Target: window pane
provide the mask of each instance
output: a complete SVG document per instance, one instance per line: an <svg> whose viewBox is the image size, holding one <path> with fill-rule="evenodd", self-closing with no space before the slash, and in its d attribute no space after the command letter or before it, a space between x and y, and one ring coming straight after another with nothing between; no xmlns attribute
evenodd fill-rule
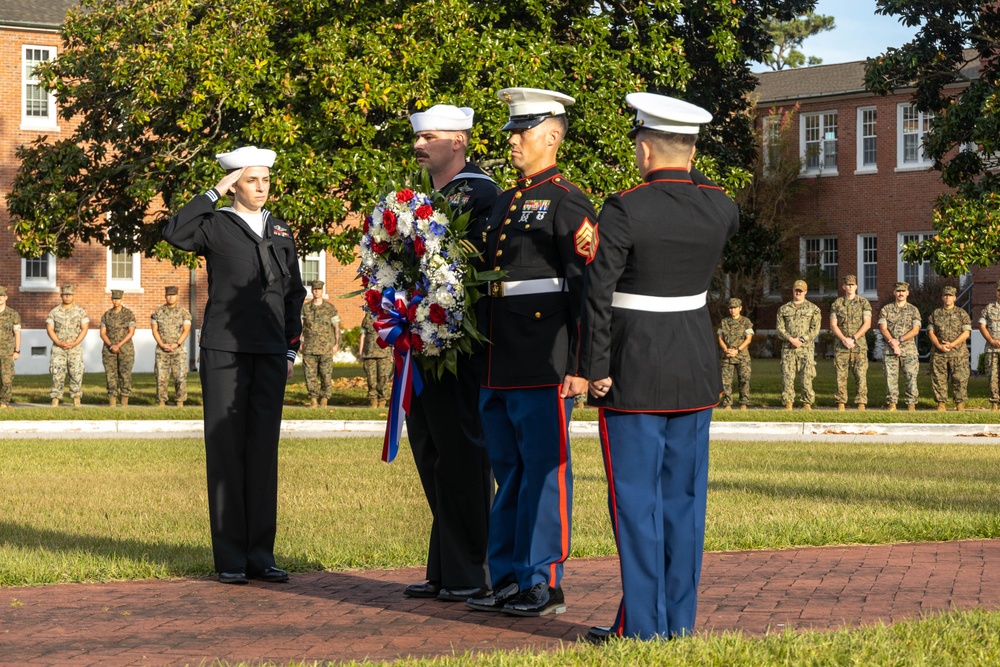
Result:
<svg viewBox="0 0 1000 667"><path fill-rule="evenodd" d="M49 270L48 254L44 254L36 259L29 259L25 260L25 276L29 279L48 279L49 275L48 268Z"/></svg>
<svg viewBox="0 0 1000 667"><path fill-rule="evenodd" d="M125 253L112 253L111 258L111 276L112 280L121 281L131 281L133 278L133 255Z"/></svg>
<svg viewBox="0 0 1000 667"><path fill-rule="evenodd" d="M312 281L320 279L319 275L320 263L317 258L305 258L302 262L302 275L303 283L308 286Z"/></svg>

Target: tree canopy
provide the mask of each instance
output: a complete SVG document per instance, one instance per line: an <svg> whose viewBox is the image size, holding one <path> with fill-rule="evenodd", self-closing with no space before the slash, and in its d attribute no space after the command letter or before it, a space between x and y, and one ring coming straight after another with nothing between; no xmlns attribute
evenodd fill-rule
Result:
<svg viewBox="0 0 1000 667"><path fill-rule="evenodd" d="M836 28L834 17L815 14L814 10L810 9L788 20L771 19L766 22L766 27L772 38L773 44L764 54L763 63L775 71L787 68L796 68L808 65L817 65L823 63L819 57L806 55L801 49L805 38Z"/></svg>
<svg viewBox="0 0 1000 667"><path fill-rule="evenodd" d="M884 95L900 89L913 88L913 101L919 110L934 114L930 129L923 139L923 151L941 173L944 183L956 190L939 198L935 205L933 224L939 234L923 242L906 245L903 255L908 261L929 261L940 275L962 275L975 266L989 266L1000 260L1000 183L996 171L1000 164L1000 62L997 58L1000 45L1000 8L990 0L963 0L942 3L929 0L879 0L878 13L897 17L905 26L921 28L912 42L868 60L865 83L871 91Z"/></svg>
<svg viewBox="0 0 1000 667"><path fill-rule="evenodd" d="M302 253L327 248L343 261L352 258L358 230L343 224L349 212L369 209L387 182L414 170L408 114L442 102L476 109L470 157L497 164L500 182L513 174L506 166L505 107L494 94L508 85L552 88L577 98L570 110L570 133L560 158L567 176L597 198L637 182L623 96L638 89L677 95L711 110L716 118L699 139L700 165L731 188L746 182L756 149L747 100L756 83L746 63L761 60L771 42L767 21L789 19L812 7L815 0L493 0L228 0L84 0L63 25L64 49L56 60L39 68L41 80L57 97L62 118L79 120L73 131L60 140L41 139L19 150L21 165L8 198L20 255L70 255L79 241L96 241L120 251L140 252L190 264L194 260L160 242L160 228L169 215L192 196L213 186L221 175L213 155L247 143L272 148L280 154L272 174L272 210L293 225Z"/></svg>

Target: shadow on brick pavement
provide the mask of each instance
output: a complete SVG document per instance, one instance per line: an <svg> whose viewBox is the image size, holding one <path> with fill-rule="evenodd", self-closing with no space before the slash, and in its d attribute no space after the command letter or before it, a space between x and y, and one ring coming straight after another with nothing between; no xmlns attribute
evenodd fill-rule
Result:
<svg viewBox="0 0 1000 667"><path fill-rule="evenodd" d="M563 615L526 619L467 611L462 604L404 598L401 588L422 578L422 567L386 571L324 572L293 575L290 583L224 586L207 579L180 579L8 588L0 590L0 664L119 665L192 664L219 659L230 661L288 661L386 659L523 648L545 650L575 642L592 625L611 622L621 593L616 557L569 560L564 583L569 611ZM698 620L699 632L738 630L750 636L791 629L826 629L914 618L926 612L1000 606L1000 539L949 542L711 553L705 555Z"/></svg>

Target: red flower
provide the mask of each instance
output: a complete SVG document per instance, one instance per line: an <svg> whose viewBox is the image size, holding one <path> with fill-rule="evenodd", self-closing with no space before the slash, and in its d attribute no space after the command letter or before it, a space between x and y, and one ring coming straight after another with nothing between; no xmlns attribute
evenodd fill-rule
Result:
<svg viewBox="0 0 1000 667"><path fill-rule="evenodd" d="M407 315L408 321L412 322L416 322L416 313L418 304L411 304L407 310Z"/></svg>
<svg viewBox="0 0 1000 667"><path fill-rule="evenodd" d="M418 258L424 256L426 250L424 241L421 237L417 236L414 241L414 250Z"/></svg>
<svg viewBox="0 0 1000 667"><path fill-rule="evenodd" d="M365 218L363 226L363 231L364 235L369 233L370 225L372 221L372 217L368 214Z"/></svg>
<svg viewBox="0 0 1000 667"><path fill-rule="evenodd" d="M409 189L404 189L396 192L396 198L397 202L404 203L408 202L412 200L414 196L414 192Z"/></svg>
<svg viewBox="0 0 1000 667"><path fill-rule="evenodd" d="M434 210L432 206L424 204L418 207L415 212L416 217L420 219L429 219L433 214Z"/></svg>
<svg viewBox="0 0 1000 667"><path fill-rule="evenodd" d="M389 247L389 242L376 242L372 244L372 250L377 254L381 255L388 251Z"/></svg>
<svg viewBox="0 0 1000 667"><path fill-rule="evenodd" d="M444 324L447 319L447 314L444 308L438 304L430 304L429 313L430 320L434 323L438 325Z"/></svg>
<svg viewBox="0 0 1000 667"><path fill-rule="evenodd" d="M370 282L369 278L366 276L362 276L361 278L361 282L363 286L363 287L367 288L369 286Z"/></svg>
<svg viewBox="0 0 1000 667"><path fill-rule="evenodd" d="M376 313L380 311L381 307L382 295L378 290L372 289L366 291L364 297L368 306L371 311Z"/></svg>
<svg viewBox="0 0 1000 667"><path fill-rule="evenodd" d="M424 350L424 344L422 340L419 335L415 333L410 333L410 343L413 350L418 352Z"/></svg>
<svg viewBox="0 0 1000 667"><path fill-rule="evenodd" d="M386 210L383 215L383 226L390 235L394 235L397 228L397 219L395 214L391 210Z"/></svg>

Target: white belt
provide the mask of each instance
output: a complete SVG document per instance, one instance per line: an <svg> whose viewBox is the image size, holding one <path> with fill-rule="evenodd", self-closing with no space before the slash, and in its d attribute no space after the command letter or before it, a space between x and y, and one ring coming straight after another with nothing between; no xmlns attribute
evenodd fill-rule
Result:
<svg viewBox="0 0 1000 667"><path fill-rule="evenodd" d="M540 279L501 282L495 281L489 283L488 289L490 297L503 297L562 292L566 290L565 278L544 278Z"/></svg>
<svg viewBox="0 0 1000 667"><path fill-rule="evenodd" d="M612 302L612 307L650 312L680 312L696 310L706 305L707 292L689 296L677 297L660 297L614 292Z"/></svg>

